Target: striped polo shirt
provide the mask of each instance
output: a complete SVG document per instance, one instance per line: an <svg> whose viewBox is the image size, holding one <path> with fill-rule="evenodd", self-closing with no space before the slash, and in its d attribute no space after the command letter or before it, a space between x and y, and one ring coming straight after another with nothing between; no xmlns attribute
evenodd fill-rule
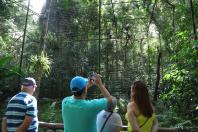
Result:
<svg viewBox="0 0 198 132"><path fill-rule="evenodd" d="M7 128L8 132L15 132L17 128L21 125L26 115L29 116L31 116L33 119L31 124L26 132L37 132L38 130L38 121L37 112L38 114L37 105L37 101L35 97L25 92L21 92L12 97L10 101L8 102L6 114L7 120Z"/></svg>

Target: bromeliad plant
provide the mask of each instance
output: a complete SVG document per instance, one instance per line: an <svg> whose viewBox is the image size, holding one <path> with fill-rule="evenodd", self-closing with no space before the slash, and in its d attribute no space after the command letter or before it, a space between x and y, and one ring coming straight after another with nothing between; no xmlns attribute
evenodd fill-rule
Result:
<svg viewBox="0 0 198 132"><path fill-rule="evenodd" d="M36 97L38 97L39 93L39 87L41 80L42 77L44 76L48 76L50 74L52 61L47 54L42 51L40 55L32 55L29 60L30 61L29 65L30 63L29 67L29 71L36 80L37 82L38 87L37 88L35 94Z"/></svg>

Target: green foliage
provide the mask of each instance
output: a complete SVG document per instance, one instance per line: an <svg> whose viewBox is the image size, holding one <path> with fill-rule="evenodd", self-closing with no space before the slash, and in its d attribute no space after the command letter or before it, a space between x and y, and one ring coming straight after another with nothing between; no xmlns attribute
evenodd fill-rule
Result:
<svg viewBox="0 0 198 132"><path fill-rule="evenodd" d="M198 110L198 106L197 105L196 110Z"/></svg>
<svg viewBox="0 0 198 132"><path fill-rule="evenodd" d="M117 111L120 115L123 123L124 125L127 124L126 117L125 119L125 115L127 112L127 107L128 101L122 98L119 98L118 102L117 103L118 110Z"/></svg>
<svg viewBox="0 0 198 132"><path fill-rule="evenodd" d="M10 56L4 56L6 57L2 57L0 61L0 67L5 66L5 64L11 60L13 58Z"/></svg>
<svg viewBox="0 0 198 132"><path fill-rule="evenodd" d="M40 83L43 76L47 76L46 77L50 74L52 61L47 55L47 53L45 53L42 51L40 55L31 55L30 59L29 60L30 64L29 62L29 73L32 74L32 75L35 79L37 82L37 86L38 86L35 93L34 93L36 97L38 97L40 92Z"/></svg>
<svg viewBox="0 0 198 132"><path fill-rule="evenodd" d="M198 74L196 69L198 56L196 50L192 47L194 47L194 42L189 43L189 39L186 32L177 33L180 38L180 42L179 40L180 45L177 46L178 50L176 54L171 57L172 65L170 65L165 69L165 73L163 79L164 89L160 96L160 98L164 101L164 105L167 106L172 109L172 113L176 112L175 116L179 120L176 120L174 127L196 127L192 124L197 121L197 117L195 107L197 104L196 102L198 101L197 97L198 91L196 90L198 81L197 76ZM167 118L171 118L171 115L170 117Z"/></svg>
<svg viewBox="0 0 198 132"><path fill-rule="evenodd" d="M55 101L45 100L47 101L42 102L42 101L37 105L39 105L38 109L39 111L38 115L39 121L50 123L61 123L63 122L62 119L61 111L59 107L60 107L59 104L61 102ZM51 130L39 128L39 132L46 132Z"/></svg>
<svg viewBox="0 0 198 132"><path fill-rule="evenodd" d="M11 76L18 75L20 76L18 67L8 64L10 63L10 61L14 58L10 56L5 56L1 58L0 59L0 78L1 82L2 80Z"/></svg>
<svg viewBox="0 0 198 132"><path fill-rule="evenodd" d="M161 100L162 101L158 101L157 105L156 103L156 108L158 111L157 110L157 115L159 126L164 127L170 127L183 129L186 128L197 128L196 123L194 123L194 119L189 119L189 120L184 118L179 114L181 113L176 113L174 107L176 107L172 105L167 103L167 101Z"/></svg>
<svg viewBox="0 0 198 132"><path fill-rule="evenodd" d="M57 4L51 5L49 23L49 31L45 39L46 49L46 53L40 52L42 45L40 41L42 35L37 23L32 22L31 15L29 18L24 54L24 65L22 71L27 75L31 74L35 76L41 86L48 89L43 89L43 94L52 98L61 97L71 94L68 88L70 79L77 74L85 76L90 70L99 71L99 67L105 83L111 93L125 97L133 79L144 79L149 86L149 90L153 92L156 82L156 60L158 55L157 46L162 53L160 71L161 75L159 88L158 90L159 96L156 108L159 118L160 126L184 128L187 127L194 127L198 120L198 103L197 94L198 74L197 70L198 64L198 52L197 54L198 41L192 40L192 34L191 15L189 9L189 5L188 1L164 0L157 1L155 8L153 8L155 0L135 0L137 1L124 0L131 3L110 4L112 0L106 0L102 1L101 16L101 29L100 54L99 51L99 44L98 37L99 31L98 22L98 1L94 0L59 0ZM3 78L15 71L12 66L18 64L20 59L21 41L20 37L23 33L25 16L25 8L18 6L17 1L23 5L24 1L15 0L15 2L10 1L0 0L0 53L4 55L9 54L13 56L12 60L6 59L0 61L1 74ZM51 108L51 103L46 107L49 112L45 111L46 114L41 117L51 122L55 116L56 108ZM119 110L123 120L126 112L126 103L121 99L118 104ZM193 1L196 19L197 17L198 1ZM57 17L52 17L54 12L58 13ZM113 0L112 2L118 2L117 0ZM101 60L99 65L99 55ZM94 90L93 94L98 94ZM197 19L194 24L198 23ZM151 30L148 31L149 25ZM45 78L42 78L45 73ZM52 64L52 57L54 61Z"/></svg>
<svg viewBox="0 0 198 132"><path fill-rule="evenodd" d="M92 5L97 4L97 1L95 0L62 0L59 2L60 6L64 7L66 10L69 10L73 8L74 10L74 7L79 6L84 6L84 7Z"/></svg>
<svg viewBox="0 0 198 132"><path fill-rule="evenodd" d="M29 66L30 73L38 73L37 75L39 74L40 75L44 74L45 76L49 75L51 68L52 60L48 57L46 53L42 52L41 53L40 55L32 55L29 60L30 62L30 68Z"/></svg>
<svg viewBox="0 0 198 132"><path fill-rule="evenodd" d="M60 5L62 5L66 10L74 6L78 1L76 0L62 0L61 2L60 0Z"/></svg>
<svg viewBox="0 0 198 132"><path fill-rule="evenodd" d="M44 122L61 123L63 122L62 119L60 108L59 109L58 103L57 101L53 102L49 101L50 102L46 102L42 105L39 105L39 120Z"/></svg>
<svg viewBox="0 0 198 132"><path fill-rule="evenodd" d="M16 85L16 82L13 81L16 77L21 76L22 76L19 72L19 66L14 64L13 61L13 56L9 55L5 55L0 58L0 94L2 94L2 92L7 91L12 91L16 90L14 88L16 87L12 87L13 84ZM0 95L2 98L2 99L6 97L2 96L4 95Z"/></svg>
<svg viewBox="0 0 198 132"><path fill-rule="evenodd" d="M2 118L5 114L7 105L7 101L3 102L1 102L0 109L0 118Z"/></svg>

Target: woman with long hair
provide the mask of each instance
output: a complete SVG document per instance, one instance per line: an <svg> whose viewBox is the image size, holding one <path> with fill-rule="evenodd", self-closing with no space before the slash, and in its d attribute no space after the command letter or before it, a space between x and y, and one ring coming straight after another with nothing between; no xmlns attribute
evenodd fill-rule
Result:
<svg viewBox="0 0 198 132"><path fill-rule="evenodd" d="M128 122L128 132L156 132L157 130L157 119L155 113L154 108L149 98L149 95L148 90L145 83L142 81L135 81L132 83L131 90L131 100L128 104L127 109L126 118Z"/></svg>

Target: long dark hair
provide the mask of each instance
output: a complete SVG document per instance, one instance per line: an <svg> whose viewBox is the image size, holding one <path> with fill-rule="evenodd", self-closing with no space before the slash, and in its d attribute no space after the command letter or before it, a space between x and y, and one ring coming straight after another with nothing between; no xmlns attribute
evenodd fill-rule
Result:
<svg viewBox="0 0 198 132"><path fill-rule="evenodd" d="M150 101L149 96L148 90L145 83L142 81L134 81L132 85L132 91L135 93L131 96L134 96L132 97L134 101L137 105L140 112L142 114L147 117L151 117L154 111L152 105Z"/></svg>

